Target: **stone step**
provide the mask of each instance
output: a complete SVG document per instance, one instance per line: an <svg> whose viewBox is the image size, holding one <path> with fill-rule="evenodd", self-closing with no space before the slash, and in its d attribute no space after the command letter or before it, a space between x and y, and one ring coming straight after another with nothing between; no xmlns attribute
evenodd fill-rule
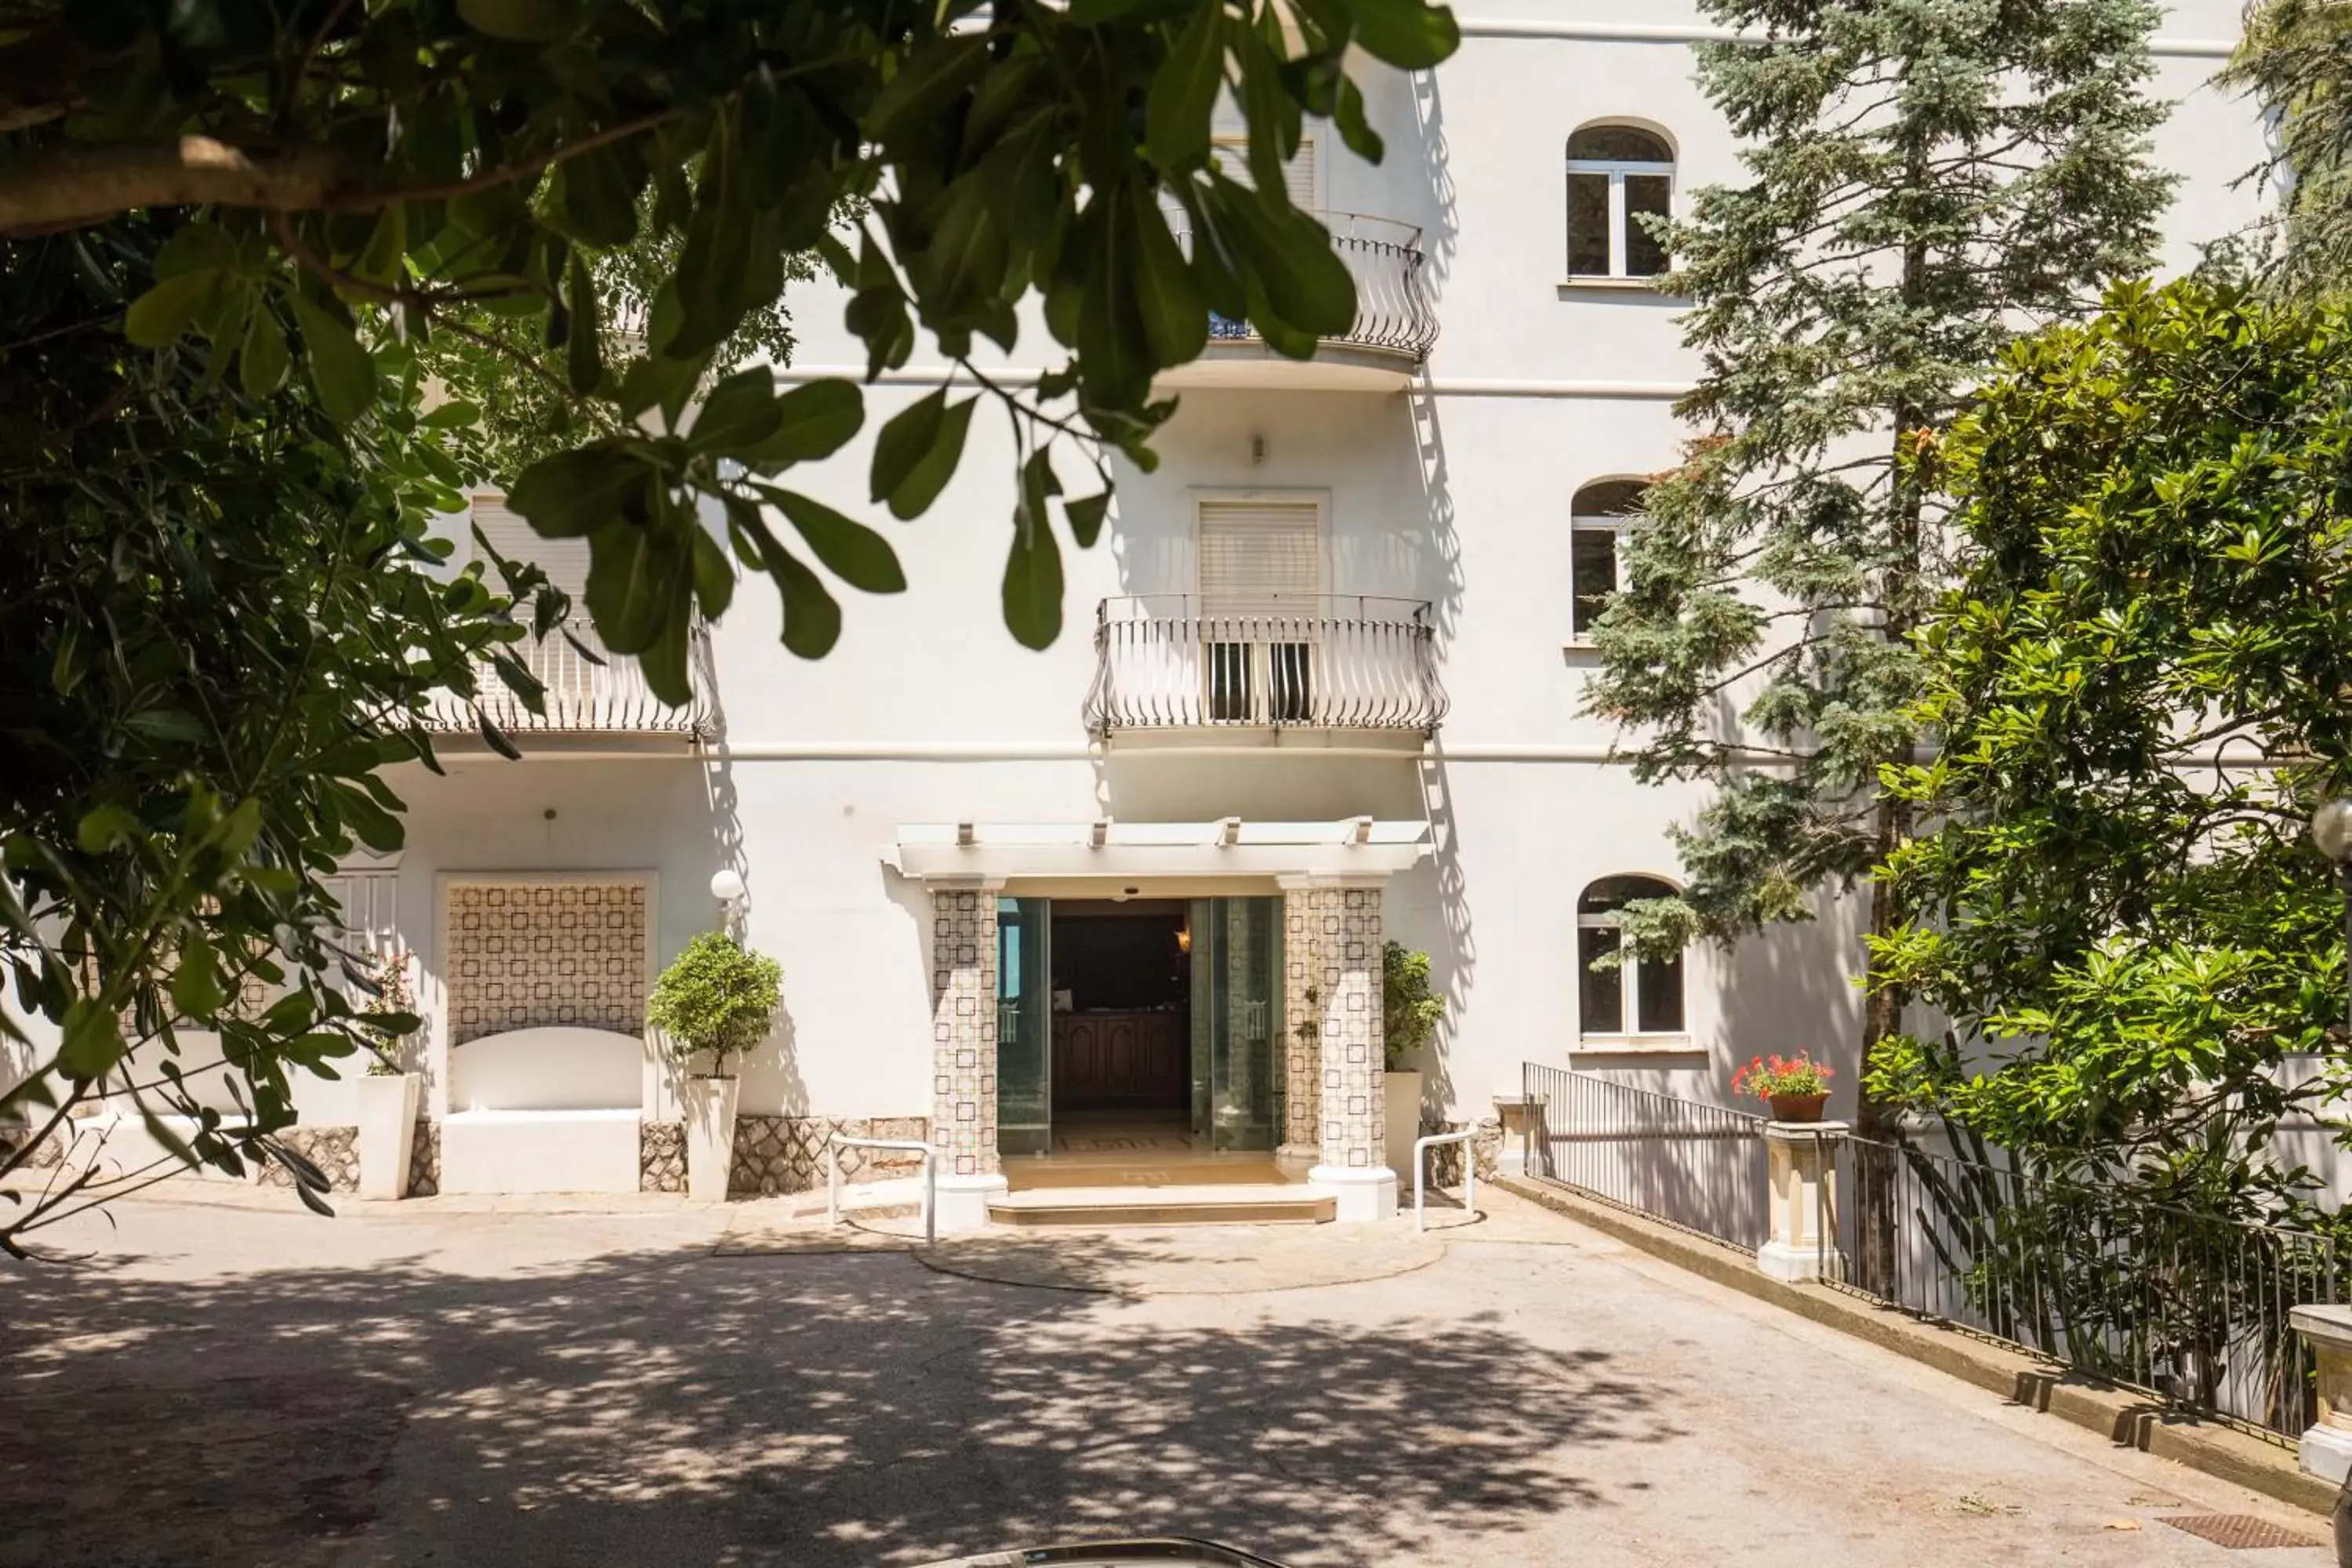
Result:
<svg viewBox="0 0 2352 1568"><path fill-rule="evenodd" d="M1135 1187L1074 1187L1037 1189L1011 1194L990 1203L989 1214L995 1223L1026 1226L1087 1226L1327 1223L1335 1217L1337 1201L1294 1184L1251 1184L1247 1185Z"/></svg>

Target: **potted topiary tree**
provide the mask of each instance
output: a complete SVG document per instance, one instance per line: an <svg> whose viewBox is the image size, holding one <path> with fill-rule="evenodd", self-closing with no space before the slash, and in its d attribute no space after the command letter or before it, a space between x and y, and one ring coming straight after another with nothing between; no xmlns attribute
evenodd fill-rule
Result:
<svg viewBox="0 0 2352 1568"><path fill-rule="evenodd" d="M730 1058L752 1048L766 1037L780 1002L781 965L775 959L745 949L729 934L710 931L694 938L657 981L648 1004L647 1021L665 1036L670 1054L687 1069L683 1081L687 1130L687 1174L688 1195L698 1201L723 1202L728 1193L733 1136L740 1100L740 1081L728 1069ZM708 1061L708 1071L695 1071L698 1061Z"/></svg>
<svg viewBox="0 0 2352 1568"><path fill-rule="evenodd" d="M1405 1060L1430 1043L1443 1017L1444 1002L1430 990L1430 956L1390 940L1383 952L1384 1110L1387 1163L1403 1183L1411 1183L1412 1146L1420 1135L1423 1075L1418 1068L1407 1069Z"/></svg>
<svg viewBox="0 0 2352 1568"><path fill-rule="evenodd" d="M421 1073L407 1069L407 1050L416 1026L409 954L395 951L383 955L369 970L368 984L371 993L360 1010L385 1036L355 1087L359 1196L395 1200L406 1196L422 1082Z"/></svg>

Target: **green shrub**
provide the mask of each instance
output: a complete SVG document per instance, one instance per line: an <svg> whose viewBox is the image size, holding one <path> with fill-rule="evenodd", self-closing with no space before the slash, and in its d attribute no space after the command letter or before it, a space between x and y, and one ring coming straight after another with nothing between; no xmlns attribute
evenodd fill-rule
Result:
<svg viewBox="0 0 2352 1568"><path fill-rule="evenodd" d="M714 1076L727 1077L727 1057L751 1049L765 1038L780 1000L782 965L775 959L747 950L724 932L709 931L697 935L658 979L648 1003L647 1020L667 1036L672 1054L683 1061L705 1050L714 1053Z"/></svg>
<svg viewBox="0 0 2352 1568"><path fill-rule="evenodd" d="M1445 1009L1443 1000L1432 993L1430 983L1430 956L1424 952L1410 952L1392 940L1386 944L1383 956L1384 1006L1384 1066L1396 1071L1408 1053L1426 1046L1434 1035Z"/></svg>

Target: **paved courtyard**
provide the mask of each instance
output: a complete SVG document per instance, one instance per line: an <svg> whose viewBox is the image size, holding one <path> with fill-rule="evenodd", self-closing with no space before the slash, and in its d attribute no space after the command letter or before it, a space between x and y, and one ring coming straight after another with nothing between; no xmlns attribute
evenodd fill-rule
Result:
<svg viewBox="0 0 2352 1568"><path fill-rule="evenodd" d="M55 1238L78 1262L0 1271L0 1565L212 1568L215 1565L908 1564L1013 1544L1133 1532L1206 1534L1300 1565L2021 1563L2320 1565L2319 1549L2230 1552L2162 1523L2166 1516L2248 1512L2318 1535L2320 1521L2062 1425L1674 1270L1565 1220L1497 1195L1481 1223L1453 1210L1430 1238L1390 1228L1016 1235L955 1244L920 1259L891 1235L820 1232L783 1202L694 1209L671 1199L581 1212L437 1200L309 1217L286 1195L236 1193L228 1202L144 1201Z"/></svg>

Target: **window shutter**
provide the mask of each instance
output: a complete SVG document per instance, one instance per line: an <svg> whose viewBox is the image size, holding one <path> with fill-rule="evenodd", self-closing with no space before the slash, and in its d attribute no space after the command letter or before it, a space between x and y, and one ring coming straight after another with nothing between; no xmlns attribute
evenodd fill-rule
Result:
<svg viewBox="0 0 2352 1568"><path fill-rule="evenodd" d="M1310 611L1322 582L1319 509L1315 502L1202 501L1199 512L1199 583L1203 615L1210 617L1303 614Z"/></svg>
<svg viewBox="0 0 2352 1568"><path fill-rule="evenodd" d="M546 572L552 584L571 595L577 605L585 591L590 562L590 550L586 539L545 539L536 533L523 517L509 509L502 494L478 495L473 501L473 521L501 554L512 560L534 563ZM503 586L496 570L485 562L488 584L497 592Z"/></svg>
<svg viewBox="0 0 2352 1568"><path fill-rule="evenodd" d="M1318 192L1318 152L1316 139L1311 135L1304 135L1295 156L1285 165L1285 187L1293 205L1306 212L1316 212L1320 206ZM1240 136L1218 136L1213 140L1223 168L1231 178L1246 186L1251 184L1247 139Z"/></svg>

